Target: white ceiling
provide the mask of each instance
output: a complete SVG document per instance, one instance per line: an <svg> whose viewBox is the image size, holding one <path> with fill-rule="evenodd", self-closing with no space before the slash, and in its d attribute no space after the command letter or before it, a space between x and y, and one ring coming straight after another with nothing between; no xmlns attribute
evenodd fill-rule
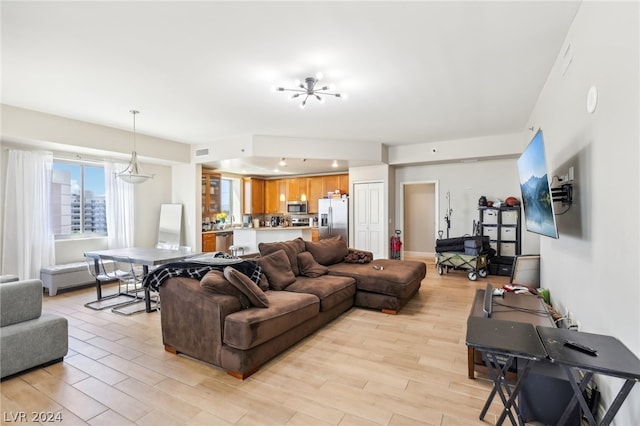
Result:
<svg viewBox="0 0 640 426"><path fill-rule="evenodd" d="M335 2L229 2L48 2L2 1L2 103L122 129L131 129L131 108L142 111L137 118L138 132L189 144L205 144L233 135L265 135L377 142L392 145L452 140L522 131L575 15L580 2L483 2L418 2ZM346 101L330 98L320 105L312 98L303 110L283 92L271 92L271 86L293 86L293 82L319 72L340 91L349 94Z"/></svg>

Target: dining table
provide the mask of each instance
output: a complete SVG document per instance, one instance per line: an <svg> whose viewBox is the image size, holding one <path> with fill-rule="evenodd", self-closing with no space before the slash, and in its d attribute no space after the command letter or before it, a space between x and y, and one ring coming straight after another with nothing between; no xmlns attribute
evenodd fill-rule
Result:
<svg viewBox="0 0 640 426"><path fill-rule="evenodd" d="M143 269L143 277L149 273L149 268L158 266L172 262L179 261L194 255L190 248L180 248L176 249L168 248L146 247L130 247L126 248L122 248L84 252L85 256L94 260L94 267L96 271L99 271L101 260L110 260L117 261L125 258L129 260L132 264L141 265ZM145 309L147 313L155 311L151 306L151 301L149 287L144 287ZM98 295L98 299L101 299L101 284L99 280L96 280L96 287Z"/></svg>

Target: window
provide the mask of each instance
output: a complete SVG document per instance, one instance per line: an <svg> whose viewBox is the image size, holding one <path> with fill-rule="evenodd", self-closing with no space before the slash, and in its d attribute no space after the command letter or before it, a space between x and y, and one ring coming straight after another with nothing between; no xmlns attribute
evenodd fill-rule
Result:
<svg viewBox="0 0 640 426"><path fill-rule="evenodd" d="M241 214L240 179L224 178L221 179L221 211L227 214L229 223L234 223L241 220Z"/></svg>
<svg viewBox="0 0 640 426"><path fill-rule="evenodd" d="M56 238L64 238L79 235L107 235L105 196L105 185L104 168L98 165L59 160L54 160L51 190L51 226Z"/></svg>

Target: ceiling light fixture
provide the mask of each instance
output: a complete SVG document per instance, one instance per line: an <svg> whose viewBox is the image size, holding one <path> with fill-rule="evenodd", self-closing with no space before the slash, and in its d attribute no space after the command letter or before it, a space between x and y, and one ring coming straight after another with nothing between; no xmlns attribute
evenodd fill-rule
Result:
<svg viewBox="0 0 640 426"><path fill-rule="evenodd" d="M282 167L286 167L287 165L286 160L285 162L285 158L281 158L281 159L278 164Z"/></svg>
<svg viewBox="0 0 640 426"><path fill-rule="evenodd" d="M132 154L131 159L127 168L123 171L115 175L125 182L132 184L136 184L145 182L148 178L153 178L153 175L143 173L142 169L138 163L137 159L136 144L136 131L135 122L136 116L140 112L136 110L131 110L133 117L133 150Z"/></svg>
<svg viewBox="0 0 640 426"><path fill-rule="evenodd" d="M315 77L306 77L303 83L296 81L296 88L291 88L277 87L275 91L290 91L295 93L291 95L291 99L295 99L301 96L305 96L300 106L304 108L309 97L315 97L320 103L324 103L324 98L320 95L327 96L333 96L337 98L341 98L346 99L346 94L342 93L332 93L333 89L331 85L319 86L318 83L322 78L322 74L318 73Z"/></svg>
<svg viewBox="0 0 640 426"><path fill-rule="evenodd" d="M338 167L338 162L335 160L334 159L331 165L331 167L336 168Z"/></svg>

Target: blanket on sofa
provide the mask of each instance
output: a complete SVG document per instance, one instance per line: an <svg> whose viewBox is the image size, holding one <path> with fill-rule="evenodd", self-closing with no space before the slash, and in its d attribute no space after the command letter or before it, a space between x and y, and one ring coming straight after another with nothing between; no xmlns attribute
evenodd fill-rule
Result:
<svg viewBox="0 0 640 426"><path fill-rule="evenodd" d="M183 277L194 278L200 280L210 271L215 270L223 271L225 267L229 266L244 274L259 286L262 273L262 269L256 262L247 260L239 260L233 263L227 262L217 263L205 262L183 261L170 263L160 266L148 274L143 281L143 285L157 291L159 286L166 280L173 277Z"/></svg>

